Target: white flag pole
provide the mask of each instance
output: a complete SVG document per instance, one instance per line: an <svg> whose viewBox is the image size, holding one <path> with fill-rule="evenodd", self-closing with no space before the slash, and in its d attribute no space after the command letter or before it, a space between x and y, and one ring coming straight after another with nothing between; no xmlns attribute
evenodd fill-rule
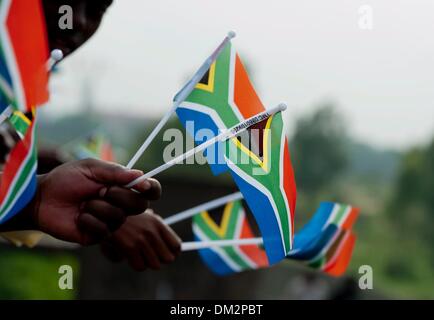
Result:
<svg viewBox="0 0 434 320"><path fill-rule="evenodd" d="M279 104L278 106L267 111L264 111L240 123L229 129L227 129L220 134L213 138L208 140L183 154L152 170L145 174L137 178L124 187L130 188L139 183L158 174L175 165L180 163L191 156L199 152L204 150L215 143L220 141L224 141L233 137L242 132L243 132L253 125L258 123L278 112L284 111L286 108L286 104Z"/></svg>
<svg viewBox="0 0 434 320"><path fill-rule="evenodd" d="M209 69L214 61L215 61L226 45L231 39L235 37L235 33L231 31L227 35L218 47L202 65L187 84L183 87L175 97L174 102L170 110L168 111L149 135L128 163L126 167L130 169L134 166L167 122L178 107L190 94L198 83Z"/></svg>
<svg viewBox="0 0 434 320"><path fill-rule="evenodd" d="M173 215L163 220L167 225L171 225L183 220L187 219L191 217L204 211L211 210L215 208L219 207L229 202L239 200L243 198L242 192L235 192L235 193L216 199L210 201L186 210Z"/></svg>
<svg viewBox="0 0 434 320"><path fill-rule="evenodd" d="M183 242L181 245L181 251L187 251L196 250L215 247L238 246L249 245L259 245L263 244L263 238L258 237L258 238L235 239L225 240L198 241L188 242Z"/></svg>

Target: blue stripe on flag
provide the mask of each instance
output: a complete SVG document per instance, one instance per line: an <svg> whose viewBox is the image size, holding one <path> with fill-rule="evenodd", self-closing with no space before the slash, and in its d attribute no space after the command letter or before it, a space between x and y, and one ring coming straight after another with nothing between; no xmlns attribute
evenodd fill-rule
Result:
<svg viewBox="0 0 434 320"><path fill-rule="evenodd" d="M194 111L190 109L184 108L181 106L176 109L177 115L181 122L181 123L187 131L194 139L197 145L206 142L206 136L204 140L198 139L196 134L199 130L208 129L216 136L220 133L219 129L212 118L208 115L201 112ZM207 161L214 175L218 175L228 170L224 157L224 151L222 143L216 143L205 150L204 154L207 158ZM194 125L194 128L191 128L191 126L187 126L187 121L192 121Z"/></svg>
<svg viewBox="0 0 434 320"><path fill-rule="evenodd" d="M243 196L251 211L254 215L264 241L264 245L270 265L274 264L282 260L286 256L282 241L280 229L272 206L268 198L264 194L240 177L233 171L231 171L232 176L240 191L242 192Z"/></svg>

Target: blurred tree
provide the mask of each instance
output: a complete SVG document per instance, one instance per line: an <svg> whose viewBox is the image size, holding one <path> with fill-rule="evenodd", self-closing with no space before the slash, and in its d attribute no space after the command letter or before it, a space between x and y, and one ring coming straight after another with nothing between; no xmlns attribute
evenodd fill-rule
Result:
<svg viewBox="0 0 434 320"><path fill-rule="evenodd" d="M392 206L394 210L390 212L402 212L402 209L411 209L416 207L423 208L429 214L429 218L434 220L434 198L433 194L434 186L434 139L427 147L410 150L403 158L398 176L395 193L392 199Z"/></svg>
<svg viewBox="0 0 434 320"><path fill-rule="evenodd" d="M294 166L296 173L298 187L302 190L311 193L315 193L319 191L339 176L346 167L348 163L348 158L346 144L347 140L346 132L343 119L335 110L332 105L327 104L322 106L312 114L301 118L297 121L294 134L291 143Z"/></svg>

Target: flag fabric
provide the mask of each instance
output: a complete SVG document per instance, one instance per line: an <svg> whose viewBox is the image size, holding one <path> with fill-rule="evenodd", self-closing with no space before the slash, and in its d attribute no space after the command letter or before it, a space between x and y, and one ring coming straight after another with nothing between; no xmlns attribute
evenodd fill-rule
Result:
<svg viewBox="0 0 434 320"><path fill-rule="evenodd" d="M32 198L36 189L36 178L37 156L35 139L36 121L35 108L48 101L48 76L47 63L49 56L48 42L43 10L41 0L28 1L24 0L0 0L0 111L2 115L6 108L11 107L14 112L8 120L17 133L20 139L13 147L7 157L3 170L0 186L0 223L4 222L20 211Z"/></svg>
<svg viewBox="0 0 434 320"><path fill-rule="evenodd" d="M317 221L325 221L318 236L302 241L302 245L288 255L288 259L301 261L315 269L320 269L330 274L337 276L342 274L346 269L350 261L356 238L352 230L352 226L357 218L359 210L349 205L327 202L322 204L316 214L321 217ZM303 228L299 233L303 233ZM305 227L310 228L309 224Z"/></svg>
<svg viewBox="0 0 434 320"><path fill-rule="evenodd" d="M281 114L278 113L265 122L270 127L259 131L262 133L254 143L243 143L239 143L237 138L232 139L233 143L227 142L217 143L207 149L205 153L209 165L215 175L229 170L248 204L256 219L264 239L264 244L270 263L275 263L283 259L291 251L293 236L293 224L296 196L295 182ZM232 43L228 41L212 62L207 70L191 92L185 97L176 110L178 117L186 129L193 137L196 143L202 143L211 138L215 137L220 131L225 130L265 110ZM234 160L234 155L240 152L246 158L251 159L247 165L238 165ZM256 146L258 153L265 152L264 160L253 151ZM263 147L263 136L268 139L272 136L271 143L266 143ZM227 153L231 146L240 149L233 153ZM259 177L251 173L252 170L259 172ZM262 134L271 130L273 134Z"/></svg>
<svg viewBox="0 0 434 320"><path fill-rule="evenodd" d="M48 100L48 72L46 64L49 57L48 43L42 4L40 0L0 0L0 112L10 105L15 109L24 112L30 111L33 107L38 106L44 103Z"/></svg>
<svg viewBox="0 0 434 320"><path fill-rule="evenodd" d="M17 131L24 138L17 142L8 156L6 163L4 167L0 184L0 223L3 223L22 210L33 197L36 190L37 183L36 178L37 161L36 142L36 114L28 113L27 115L21 114L15 116L19 118L24 117L27 119L28 127L21 123L16 127Z"/></svg>
<svg viewBox="0 0 434 320"><path fill-rule="evenodd" d="M81 142L76 146L72 152L73 156L78 159L94 158L106 161L115 161L115 157L113 151L112 145L109 141L105 139L104 135L100 133L96 133L88 137L85 141Z"/></svg>
<svg viewBox="0 0 434 320"><path fill-rule="evenodd" d="M219 134L219 130L227 129L265 110L263 105L255 91L240 58L229 40L224 46L202 78L188 96L181 102L176 111L178 117L185 128L198 145ZM224 151L220 142L206 149L205 155L213 173L217 175L227 170L224 158Z"/></svg>
<svg viewBox="0 0 434 320"><path fill-rule="evenodd" d="M312 217L308 222L295 236L295 244L293 250L291 251L290 256L295 256L300 252L304 251L310 243L317 239L319 234L324 231L330 225L334 225L339 229L344 228L350 230L358 215L358 209L347 205L331 202L322 202Z"/></svg>
<svg viewBox="0 0 434 320"><path fill-rule="evenodd" d="M220 224L218 224L206 211L193 217L193 231L196 241L202 241L217 240L250 238L254 237L241 201L230 202L224 207ZM270 265L265 252L259 245L245 245L241 246L214 247L207 249L200 249L199 253L202 259L213 272L219 275L225 275L250 269L256 269Z"/></svg>
<svg viewBox="0 0 434 320"><path fill-rule="evenodd" d="M323 202L308 223L294 235L294 248L289 254L288 259L297 261L307 265L311 268L321 270L331 275L338 276L344 273L350 261L355 242L355 236L352 231L352 226L358 216L358 209L345 205L329 202ZM197 241L232 239L244 239L256 237L246 217L241 200L225 205L223 217L219 226L206 211L193 217L193 232ZM214 247L199 250L200 257L208 267L215 273L219 275L226 275L237 272L269 266L265 251L262 246L256 245L246 246ZM248 261L259 261L259 263L240 263L240 252L249 252ZM214 230L222 230L223 225L225 230L240 230L237 232L220 233ZM230 219L229 214L239 216L240 222L236 218ZM235 222L239 224L237 229L236 226Z"/></svg>
<svg viewBox="0 0 434 320"><path fill-rule="evenodd" d="M281 113L277 113L256 126L257 134L251 134L251 142L247 144L234 137L227 142L225 159L231 174L243 197L255 218L264 241L264 245L270 264L278 262L286 257L293 247L294 225L293 226L296 200L296 189L294 175L291 163L286 135ZM253 145L257 146L255 151Z"/></svg>

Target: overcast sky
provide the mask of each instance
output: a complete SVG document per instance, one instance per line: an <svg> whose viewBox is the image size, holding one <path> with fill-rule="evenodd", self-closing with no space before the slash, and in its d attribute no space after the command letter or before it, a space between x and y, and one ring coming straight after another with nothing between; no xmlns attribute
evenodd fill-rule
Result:
<svg viewBox="0 0 434 320"><path fill-rule="evenodd" d="M345 115L352 135L358 139L380 147L404 148L415 143L423 143L434 135L434 1L428 0L325 1L253 0L160 0L156 1L138 0L115 0L97 34L81 49L63 63L61 72L53 81L52 107L58 113L70 111L79 107L83 100L83 86L90 84L93 92L84 94L92 97L96 105L105 110L159 117L169 109L172 97L230 29L236 31L238 36L232 41L252 72L252 78L259 94L268 108L285 101L289 107L286 117L290 128L296 116L308 111L324 100L334 101ZM369 3L373 10L373 30L359 29L359 6Z"/></svg>

